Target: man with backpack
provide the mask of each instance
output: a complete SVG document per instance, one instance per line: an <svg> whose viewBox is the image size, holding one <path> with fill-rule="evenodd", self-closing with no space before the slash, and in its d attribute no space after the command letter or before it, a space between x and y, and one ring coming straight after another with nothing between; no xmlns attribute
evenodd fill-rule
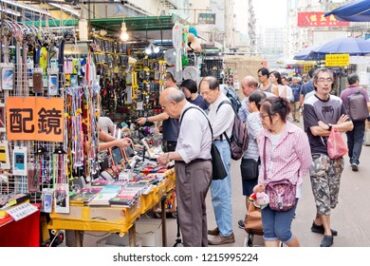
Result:
<svg viewBox="0 0 370 266"><path fill-rule="evenodd" d="M348 76L348 81L349 87L342 91L341 96L344 106L351 119L353 123L354 127L352 131L347 132L347 142L349 151L349 155L352 171L358 171L359 159L361 152L364 138L365 128L365 121L369 115L369 109L370 105L369 98L367 91L359 86L359 78L357 74L352 74Z"/></svg>
<svg viewBox="0 0 370 266"><path fill-rule="evenodd" d="M209 105L209 118L213 131L213 141L220 153L227 173L228 175L222 179L212 180L211 185L211 194L217 227L212 230L208 230L208 243L211 245L220 245L235 242L235 238L233 233L232 216L231 178L230 174L231 156L230 145L225 135L231 139L235 114L229 100L222 92L216 78L212 77L204 77L199 85L201 94ZM230 104L220 104L225 101Z"/></svg>
<svg viewBox="0 0 370 266"><path fill-rule="evenodd" d="M223 85L223 89L222 91L230 101L232 106L232 107L236 113L238 113L241 106L241 104L240 100L238 96L234 90L232 86L225 85L224 87Z"/></svg>

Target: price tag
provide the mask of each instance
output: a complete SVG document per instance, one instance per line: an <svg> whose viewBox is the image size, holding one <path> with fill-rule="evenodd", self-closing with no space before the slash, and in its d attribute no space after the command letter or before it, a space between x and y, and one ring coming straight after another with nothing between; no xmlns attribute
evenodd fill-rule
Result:
<svg viewBox="0 0 370 266"><path fill-rule="evenodd" d="M29 203L22 203L6 211L15 221L18 221L34 213L39 209L33 205Z"/></svg>

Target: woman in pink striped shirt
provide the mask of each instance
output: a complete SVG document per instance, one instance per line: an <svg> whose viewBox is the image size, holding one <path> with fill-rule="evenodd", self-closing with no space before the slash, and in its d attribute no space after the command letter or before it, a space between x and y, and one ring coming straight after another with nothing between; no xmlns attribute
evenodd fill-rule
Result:
<svg viewBox="0 0 370 266"><path fill-rule="evenodd" d="M267 184L273 181L277 181L287 179L296 186L296 198L298 199L301 195L303 178L307 175L312 162L309 143L307 136L302 129L287 121L287 117L290 111L290 106L287 99L279 97L268 97L262 104L260 112L262 123L264 128L259 139L259 150L261 161L261 167L258 182L254 189L255 192L264 192ZM291 224L295 214L296 204L294 207L287 211L277 211L273 210L268 206L262 209L262 218L264 234L265 246L278 246L280 241L291 247L299 246L299 240L291 233Z"/></svg>

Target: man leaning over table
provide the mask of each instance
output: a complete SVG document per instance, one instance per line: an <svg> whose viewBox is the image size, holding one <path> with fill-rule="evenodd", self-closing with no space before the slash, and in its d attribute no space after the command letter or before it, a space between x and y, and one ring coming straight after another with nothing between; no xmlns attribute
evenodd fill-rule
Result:
<svg viewBox="0 0 370 266"><path fill-rule="evenodd" d="M212 165L210 152L212 139L211 131L206 117L203 111L198 107L186 101L184 93L176 88L170 87L161 92L160 99L160 103L164 111L172 118L181 119L176 151L165 153L159 156L158 161L161 164L166 164L171 160L175 160L176 180L176 187L178 210L179 224L183 240L184 246L192 246L199 247L208 245L207 232L207 223L205 198L211 183ZM189 107L193 107L188 110L184 113Z"/></svg>

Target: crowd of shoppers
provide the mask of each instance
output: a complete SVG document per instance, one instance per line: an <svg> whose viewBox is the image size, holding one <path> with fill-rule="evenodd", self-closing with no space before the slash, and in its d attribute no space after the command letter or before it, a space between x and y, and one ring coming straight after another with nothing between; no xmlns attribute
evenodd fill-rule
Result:
<svg viewBox="0 0 370 266"><path fill-rule="evenodd" d="M271 72L266 68L262 68L258 70L258 81L252 76L245 76L241 82L241 91L245 97L237 114L248 130L248 148L240 161L241 179L246 211L249 197L252 193L271 193L266 189L273 183L288 180L294 187L295 205L286 211L277 210L269 205L262 209L262 218L265 246L278 246L280 242L292 247L300 245L298 238L292 233L291 226L296 214L296 207L302 194L302 188L306 176L310 176L311 185L316 207L316 214L310 231L324 235L319 246L328 247L333 245L337 231L331 228L331 210L337 206L341 175L343 170L343 157L331 159L328 154L327 140L332 130L347 133L350 162L353 170L358 171L365 120L355 121L348 115L350 98L354 94L362 94L369 107L369 98L365 90L359 87L359 80L357 75L348 76L349 87L341 93L341 98L331 94L334 77L332 70L324 68L308 72L309 79L304 83L300 76L288 77L276 71ZM186 80L182 82L179 89L173 84L161 93L160 102L167 118L177 120L179 133L176 137L174 149L160 156L158 161L164 164L171 160L175 160L176 164L179 223L185 246L200 246L229 244L235 242L232 215L232 188L231 157L230 145L228 141L232 136L233 123L235 113L231 104L222 104L230 101L223 92L217 79L213 77L205 77L198 83L192 80ZM227 175L224 179L212 179L211 144L219 150ZM215 217L216 228L208 229L207 223L205 198L209 188ZM244 228L244 218L238 221L239 228ZM154 120L154 118L146 118L144 122ZM303 118L303 130L300 123Z"/></svg>

